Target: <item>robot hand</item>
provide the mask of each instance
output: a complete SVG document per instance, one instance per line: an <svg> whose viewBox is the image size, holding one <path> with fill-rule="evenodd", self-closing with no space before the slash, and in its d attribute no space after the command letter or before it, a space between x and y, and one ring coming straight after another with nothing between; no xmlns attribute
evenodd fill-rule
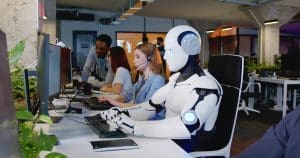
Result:
<svg viewBox="0 0 300 158"><path fill-rule="evenodd" d="M119 108L117 107L113 107L108 110L103 111L99 113L99 114L102 119L107 121L113 119L117 114L122 112L123 111Z"/></svg>
<svg viewBox="0 0 300 158"><path fill-rule="evenodd" d="M114 107L109 110L101 112L100 115L102 119L106 120L109 125L113 128L116 129L120 129L125 132L128 133L134 133L134 121L129 117L127 112L126 111L122 111L120 108Z"/></svg>

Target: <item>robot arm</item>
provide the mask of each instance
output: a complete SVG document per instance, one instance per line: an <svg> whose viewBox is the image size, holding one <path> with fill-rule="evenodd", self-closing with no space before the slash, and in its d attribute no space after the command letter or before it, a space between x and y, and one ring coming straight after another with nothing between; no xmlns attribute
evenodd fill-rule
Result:
<svg viewBox="0 0 300 158"><path fill-rule="evenodd" d="M211 130L214 125L216 116L217 118L219 100L218 97L218 90L202 89L195 89L189 97L185 104L186 105L184 109L182 109L181 115L175 117L167 118L163 120L155 121L136 121L134 127L134 134L147 137L158 137L176 139L188 139L204 126L204 130Z"/></svg>
<svg viewBox="0 0 300 158"><path fill-rule="evenodd" d="M149 101L138 104L136 106L129 108L126 109L127 112L128 110L129 115L132 119L141 121L146 120L148 120L154 117L156 113L157 113L163 109L164 107L164 101L165 103L168 87L169 86L168 84L156 91Z"/></svg>
<svg viewBox="0 0 300 158"><path fill-rule="evenodd" d="M112 124L124 131L130 133L132 133L139 136L160 138L183 139L188 139L204 126L204 130L211 130L214 125L217 116L218 110L218 105L220 101L218 90L214 89L195 89L189 96L189 98L185 104L186 106L182 110L181 115L164 119L165 120L153 121L134 121L127 115L122 114L116 116L113 120L109 120L110 124Z"/></svg>

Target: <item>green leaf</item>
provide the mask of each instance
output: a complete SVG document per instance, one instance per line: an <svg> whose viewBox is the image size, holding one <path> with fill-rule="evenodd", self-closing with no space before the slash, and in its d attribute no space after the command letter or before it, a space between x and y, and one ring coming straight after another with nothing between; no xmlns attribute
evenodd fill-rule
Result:
<svg viewBox="0 0 300 158"><path fill-rule="evenodd" d="M45 115L43 115L43 114L39 116L38 120L49 124L53 124L53 122L49 116Z"/></svg>
<svg viewBox="0 0 300 158"><path fill-rule="evenodd" d="M41 129L40 134L37 139L39 149L42 150L47 151L51 151L53 147L57 142L56 136L54 140L53 136L44 134L42 130Z"/></svg>
<svg viewBox="0 0 300 158"><path fill-rule="evenodd" d="M68 158L66 156L60 153L52 152L54 153L47 154L45 158Z"/></svg>
<svg viewBox="0 0 300 158"><path fill-rule="evenodd" d="M15 105L16 111L25 111L26 110L25 106L17 102L15 102Z"/></svg>
<svg viewBox="0 0 300 158"><path fill-rule="evenodd" d="M25 40L21 40L16 46L9 51L9 63L11 67L12 67L17 64L17 63L21 57L24 51L25 45Z"/></svg>
<svg viewBox="0 0 300 158"><path fill-rule="evenodd" d="M33 116L31 112L27 111L16 111L16 118L19 120L33 120Z"/></svg>

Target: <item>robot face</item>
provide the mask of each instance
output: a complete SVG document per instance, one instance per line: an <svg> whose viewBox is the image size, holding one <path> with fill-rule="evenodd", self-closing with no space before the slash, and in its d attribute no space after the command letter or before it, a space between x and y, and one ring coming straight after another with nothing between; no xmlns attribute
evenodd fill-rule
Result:
<svg viewBox="0 0 300 158"><path fill-rule="evenodd" d="M200 36L197 31L193 28L189 26L185 25L180 25L182 26L177 26L171 29L167 34L165 40L165 53L164 58L166 61L169 67L170 71L175 72L179 70L184 67L188 60L189 55L196 55L200 53L201 47L201 40Z"/></svg>
<svg viewBox="0 0 300 158"><path fill-rule="evenodd" d="M182 68L184 67L188 60L188 55L184 53L181 53L180 49L177 49L165 47L165 51L164 58L165 59L167 64L168 64L168 67L171 72L176 72Z"/></svg>

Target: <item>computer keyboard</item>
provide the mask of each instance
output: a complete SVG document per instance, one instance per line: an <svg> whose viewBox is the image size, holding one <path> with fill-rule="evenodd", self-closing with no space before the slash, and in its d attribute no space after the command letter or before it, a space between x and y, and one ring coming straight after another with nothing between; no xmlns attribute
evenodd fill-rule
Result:
<svg viewBox="0 0 300 158"><path fill-rule="evenodd" d="M86 116L85 119L88 124L93 131L101 138L123 138L128 136L123 132L121 130L111 131L110 130L109 126L106 122L105 120L101 119L100 115L98 114L94 116Z"/></svg>
<svg viewBox="0 0 300 158"><path fill-rule="evenodd" d="M107 110L114 106L114 105L111 104L107 102L99 102L97 97L91 97L89 98L88 98L85 100L86 104L87 107L92 110Z"/></svg>

